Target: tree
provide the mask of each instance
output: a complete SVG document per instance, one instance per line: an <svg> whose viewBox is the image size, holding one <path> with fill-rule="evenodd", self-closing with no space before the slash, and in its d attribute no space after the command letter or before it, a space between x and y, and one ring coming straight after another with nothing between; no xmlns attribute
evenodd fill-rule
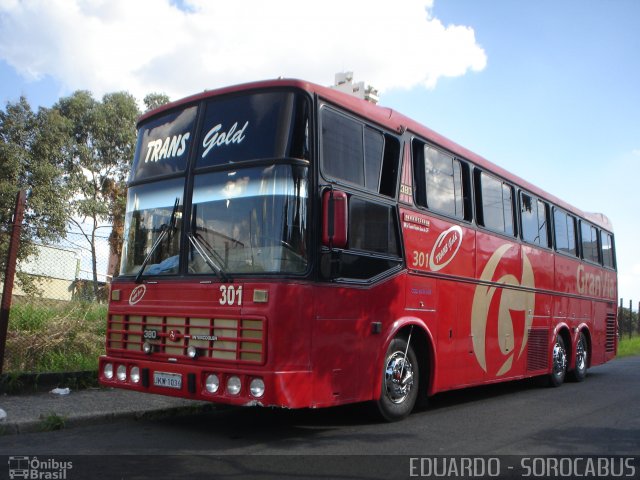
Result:
<svg viewBox="0 0 640 480"><path fill-rule="evenodd" d="M150 93L144 97L143 101L145 105L147 112L170 102L170 98L166 94L162 93Z"/></svg>
<svg viewBox="0 0 640 480"><path fill-rule="evenodd" d="M136 137L135 126L139 111L134 97L124 91L105 95L101 102L96 101L88 91L77 91L68 97L60 99L53 108L69 121L72 147L65 166L68 176L68 187L72 194L70 202L71 214L68 220L77 227L88 243L91 254L94 296L98 297L96 242L96 231L102 227L112 227L112 247L121 243L123 217L126 198L126 180L135 147Z"/></svg>
<svg viewBox="0 0 640 480"><path fill-rule="evenodd" d="M17 192L22 189L26 189L27 197L24 221L18 254L19 261L37 253L36 242L55 242L65 235L67 214L66 210L68 194L63 166L70 147L68 122L55 110L42 108L35 114L25 97L21 97L16 103L8 102L4 111L0 112L0 230L6 230L10 227ZM24 291L36 291L35 285L30 277L19 272L16 279ZM8 235L0 235L0 266L4 272L8 243Z"/></svg>

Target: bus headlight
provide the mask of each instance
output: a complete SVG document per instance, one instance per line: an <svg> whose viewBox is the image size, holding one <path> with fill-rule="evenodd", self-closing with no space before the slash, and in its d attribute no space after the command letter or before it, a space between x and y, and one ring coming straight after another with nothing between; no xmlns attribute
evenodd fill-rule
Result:
<svg viewBox="0 0 640 480"><path fill-rule="evenodd" d="M255 378L251 380L250 385L250 389L251 395L257 398L263 397L265 388L264 381L260 378Z"/></svg>
<svg viewBox="0 0 640 480"><path fill-rule="evenodd" d="M125 365L118 365L116 373L118 380L122 381L126 381L127 375L127 370Z"/></svg>
<svg viewBox="0 0 640 480"><path fill-rule="evenodd" d="M196 358L197 354L197 349L195 346L191 345L187 348L187 355L188 357L193 359Z"/></svg>
<svg viewBox="0 0 640 480"><path fill-rule="evenodd" d="M113 364L109 363L105 363L103 367L103 374L105 378L109 380L113 378L114 371L113 370Z"/></svg>
<svg viewBox="0 0 640 480"><path fill-rule="evenodd" d="M205 387L207 391L207 392L212 393L212 394L217 392L219 388L219 378L216 374L211 374L206 377L205 383Z"/></svg>
<svg viewBox="0 0 640 480"><path fill-rule="evenodd" d="M153 346L152 344L148 342L144 342L143 347L143 352L146 354L151 354L153 350Z"/></svg>
<svg viewBox="0 0 640 480"><path fill-rule="evenodd" d="M135 366L133 366L130 371L130 378L131 382L138 384L140 380L140 372L139 367Z"/></svg>
<svg viewBox="0 0 640 480"><path fill-rule="evenodd" d="M241 389L241 381L239 377L235 376L231 376L227 381L227 392L231 395L238 395Z"/></svg>

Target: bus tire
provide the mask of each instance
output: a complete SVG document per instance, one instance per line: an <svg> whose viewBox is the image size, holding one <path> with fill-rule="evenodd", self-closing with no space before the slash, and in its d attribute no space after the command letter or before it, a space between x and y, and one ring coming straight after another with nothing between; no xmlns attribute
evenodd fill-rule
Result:
<svg viewBox="0 0 640 480"><path fill-rule="evenodd" d="M575 369L571 373L571 379L576 382L582 382L585 378L587 374L588 364L588 344L584 333L580 332L576 345L575 354Z"/></svg>
<svg viewBox="0 0 640 480"><path fill-rule="evenodd" d="M549 386L554 387L560 387L564 382L567 371L567 356L565 344L562 336L558 334L554 343L551 354L552 368L551 372L548 377Z"/></svg>
<svg viewBox="0 0 640 480"><path fill-rule="evenodd" d="M377 410L380 416L387 421L398 421L408 416L412 411L416 403L419 390L419 366L417 357L413 349L404 338L397 337L392 340L385 355L382 370L382 383L380 395L376 402Z"/></svg>

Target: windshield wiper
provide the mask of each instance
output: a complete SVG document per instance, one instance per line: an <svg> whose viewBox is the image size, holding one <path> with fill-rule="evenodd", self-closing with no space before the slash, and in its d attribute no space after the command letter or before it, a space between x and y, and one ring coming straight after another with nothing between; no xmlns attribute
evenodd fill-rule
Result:
<svg viewBox="0 0 640 480"><path fill-rule="evenodd" d="M196 251L203 259L207 265L211 268L214 273L220 277L223 282L230 282L231 279L222 266L223 264L222 259L218 253L209 246L205 247L198 239L202 237L198 234L191 234L187 235L190 242ZM216 258L217 263L212 260L207 253L207 251Z"/></svg>
<svg viewBox="0 0 640 480"><path fill-rule="evenodd" d="M220 279L224 282L229 282L232 280L228 274L224 271L224 261L216 251L206 241L197 231L196 218L197 220L197 204L194 204L193 207L191 227L191 231L188 236L190 242L198 254L202 257L205 262ZM215 263L207 254L208 251L216 260Z"/></svg>
<svg viewBox="0 0 640 480"><path fill-rule="evenodd" d="M135 283L141 283L141 278L146 267L157 247L161 244L165 237L174 231L176 227L176 215L178 207L181 199L177 196L174 205L168 225L163 223L160 228L160 234L152 246L149 252L145 258L142 264L138 273L135 278Z"/></svg>

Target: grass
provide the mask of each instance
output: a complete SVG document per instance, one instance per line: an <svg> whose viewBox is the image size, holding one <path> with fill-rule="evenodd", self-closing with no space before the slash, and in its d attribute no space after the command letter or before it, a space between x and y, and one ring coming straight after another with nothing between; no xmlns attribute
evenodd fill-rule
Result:
<svg viewBox="0 0 640 480"><path fill-rule="evenodd" d="M98 370L98 356L104 352L107 309L106 305L80 302L51 302L40 304L14 304L11 309L5 355L4 372L18 373L67 372L73 371Z"/></svg>
<svg viewBox="0 0 640 480"><path fill-rule="evenodd" d="M64 429L66 425L66 417L59 415L55 413L49 413L51 414L41 416L40 424L39 427L40 431L45 432L55 431Z"/></svg>
<svg viewBox="0 0 640 480"><path fill-rule="evenodd" d="M624 336L619 342L618 347L617 357L623 357L636 355L640 355L640 335L635 335L630 338L628 336Z"/></svg>

